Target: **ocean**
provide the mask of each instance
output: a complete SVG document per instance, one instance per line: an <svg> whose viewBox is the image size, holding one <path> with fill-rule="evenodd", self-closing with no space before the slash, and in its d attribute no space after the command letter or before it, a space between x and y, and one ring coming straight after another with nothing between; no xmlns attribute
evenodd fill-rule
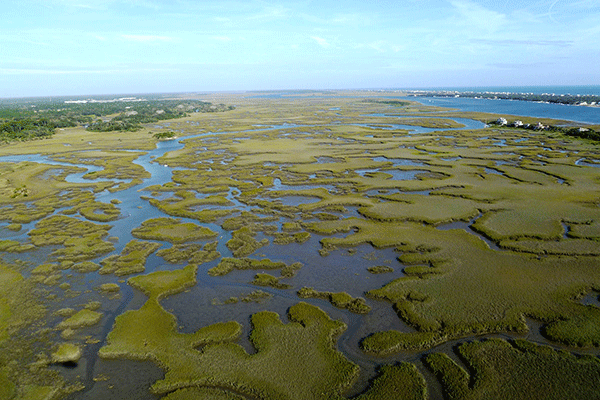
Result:
<svg viewBox="0 0 600 400"><path fill-rule="evenodd" d="M469 92L496 92L545 94L555 94L559 95L563 94L578 95L596 95L600 96L600 85L577 85L575 86L497 86L475 87L443 87L421 88L407 88L404 90L423 90L440 91L444 90L448 91Z"/></svg>
<svg viewBox="0 0 600 400"><path fill-rule="evenodd" d="M533 117L559 119L588 124L600 124L600 107L593 107L515 100L489 99L458 97L412 97L401 97L406 100L417 101L425 105L453 108L462 111L472 111ZM418 89L422 90L455 90L461 92L499 92L522 93L534 93L539 94L546 93L563 94L600 95L600 86L537 86L503 87L482 87L440 88Z"/></svg>

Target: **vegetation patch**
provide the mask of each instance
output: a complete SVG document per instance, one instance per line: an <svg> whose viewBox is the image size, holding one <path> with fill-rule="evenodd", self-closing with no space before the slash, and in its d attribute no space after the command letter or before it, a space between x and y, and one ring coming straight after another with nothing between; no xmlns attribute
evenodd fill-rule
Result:
<svg viewBox="0 0 600 400"><path fill-rule="evenodd" d="M339 292L335 293L331 292L320 292L308 287L302 287L297 293L300 298L319 298L327 300L336 307L349 310L349 311L360 314L365 314L371 311L371 307L367 305L365 299L361 298L354 298L345 292Z"/></svg>
<svg viewBox="0 0 600 400"><path fill-rule="evenodd" d="M187 116L159 128L155 138L150 130L97 132L67 126L47 140L10 143L0 147L0 155L41 154L41 162L0 163L0 218L5 229L0 251L25 275L6 273L8 285L0 285L0 398L65 397L61 372L76 384L76 372L50 366L58 333L53 327L75 316L81 308L99 312L102 289L117 290L121 281L86 290L90 278L74 273L99 271L123 274L143 270L148 256L158 249L133 240L123 250L118 238L105 238L110 226L100 224L120 217L117 198L127 202L129 191L103 204L104 190L117 191L140 183L149 174L136 160L163 138L216 132L178 142L186 146L153 160L172 172L171 182L147 187L153 220L162 212L169 216L156 225L138 227L145 239L171 241L173 245L156 253L172 264L196 265L214 260L210 274L222 276L236 269L253 269L258 283L276 288L303 266L263 260L260 248L274 261L281 250L315 264L314 235L321 239L321 254L332 253L336 266L345 255L362 252L366 243L383 250L369 257L370 272L388 272L396 255L402 264L402 274L360 277L360 257L347 257L354 265L326 272L320 285L343 285L304 293L346 308L356 299L347 294L368 290L367 296L394 310L411 329L378 332L371 316L350 318L364 327L352 332L376 332L360 341L364 356L346 348L360 363L401 351L436 360L428 349L448 341L504 332L525 333L530 318L541 323L544 337L565 346L586 347L586 351L597 356L600 340L598 241L600 237L598 151L589 140L599 128L527 129L497 125L475 130L441 130L461 126L455 118L472 118L488 122L499 118L491 114L450 111L388 98L384 92L326 93L308 92L275 100L244 95L210 95L234 99L238 107L226 114L177 109ZM171 397L316 398L342 398L358 370L334 350L338 324L309 306L290 307L290 318L283 323L276 314L260 312L252 316L251 340L256 353L229 342L242 334L239 324L232 322L204 327L193 333L162 307L159 299L195 285L195 267L132 278L128 283L148 295L146 305L118 316L102 356L151 360L165 370L165 377L153 386L153 392ZM515 386L531 383L542 388L534 395L560 393L537 378L513 380L514 371L526 376L544 364L578 370L582 357L572 364L564 351L554 362L537 354L529 358L480 345L474 358L483 360L479 370L458 353L467 375L445 391L446 398L512 398L494 387L502 384L528 399L533 394ZM235 276L209 279L209 292L222 293L214 305L238 303L238 307L206 309L197 294L186 296L183 313L194 307L197 321L234 317L241 322L250 320L249 310L280 309L284 304L242 304L275 300L276 290L230 293ZM403 363L380 367L379 373L355 399L426 397L424 379L413 364ZM220 224L233 235L228 245L236 258L219 261L218 243L195 238L202 224L186 225L176 217ZM133 127L148 113L129 109L130 115L90 115L74 124L96 124L94 128ZM86 183L67 183L67 176L84 171L80 163L99 171L85 174ZM81 336L78 328L65 328L59 334L65 342ZM18 234L32 222L38 222L28 243ZM431 128L417 134L392 126L402 124ZM51 110L38 113L20 110L35 120ZM60 161L74 166L44 165L45 160ZM544 125L561 126L561 122L539 120ZM584 378L580 387L598 387ZM114 247L119 253L100 262ZM522 118L532 128L538 119ZM46 232L39 232L50 220L54 223ZM565 378L577 383L578 377L564 373ZM116 227L120 231L128 219L122 218ZM88 344L105 338L83 338ZM297 279L316 279L302 273ZM564 385L578 391L576 383Z"/></svg>
<svg viewBox="0 0 600 400"><path fill-rule="evenodd" d="M162 399L164 400L244 400L247 398L228 391L216 388L200 387L202 388L187 388L178 390L169 394Z"/></svg>
<svg viewBox="0 0 600 400"><path fill-rule="evenodd" d="M378 376L373 381L368 390L364 393L354 398L356 400L373 400L390 399L413 400L424 400L428 398L425 380L414 364L403 362L397 365L385 365L380 368Z"/></svg>
<svg viewBox="0 0 600 400"><path fill-rule="evenodd" d="M301 244L304 243L310 239L311 234L307 232L300 232L291 234L284 232L278 232L273 234L274 237L273 242L275 244L284 245L293 243L297 243Z"/></svg>
<svg viewBox="0 0 600 400"><path fill-rule="evenodd" d="M18 141L22 141L47 138L52 136L56 127L56 123L45 119L22 118L18 119L5 121L0 121L0 138L3 142Z"/></svg>
<svg viewBox="0 0 600 400"><path fill-rule="evenodd" d="M120 291L120 287L118 284L112 283L104 283L106 284L101 284L98 288L99 291L105 293L116 293Z"/></svg>
<svg viewBox="0 0 600 400"><path fill-rule="evenodd" d="M8 399L26 399L49 398L53 396L57 398L63 397L82 388L76 383L70 387L60 374L48 368L51 359L46 355L39 353L41 347L45 351L50 351L50 347L45 339L44 333L47 329L44 322L48 315L47 311L40 300L38 290L32 280L26 279L19 273L4 265L0 265L0 397ZM19 363L14 360L32 360L28 363ZM27 334L34 331L33 335Z"/></svg>
<svg viewBox="0 0 600 400"><path fill-rule="evenodd" d="M0 240L0 251L4 252L21 253L32 250L36 247L31 244L22 244L21 242L13 240Z"/></svg>
<svg viewBox="0 0 600 400"><path fill-rule="evenodd" d="M79 210L79 213L87 219L92 221L105 222L113 221L119 218L121 213L119 209L112 203L91 202L87 205L83 205Z"/></svg>
<svg viewBox="0 0 600 400"><path fill-rule="evenodd" d="M445 196L421 195L399 193L399 194L384 196L376 196L379 198L387 201L374 204L372 206L359 208L359 212L366 217L383 221L403 220L423 222L430 224L437 224L459 220L469 220L480 214L479 208L482 207L475 202L465 199Z"/></svg>
<svg viewBox="0 0 600 400"><path fill-rule="evenodd" d="M407 350L420 350L427 349L444 342L449 338L445 335L438 332L401 332L394 330L377 332L363 339L360 344L362 351L368 354L376 355L381 357L401 352Z"/></svg>
<svg viewBox="0 0 600 400"><path fill-rule="evenodd" d="M96 224L87 221L83 221L67 216L56 215L38 222L35 229L30 230L28 234L32 243L36 246L63 245L63 247L56 250L52 253L59 261L70 261L77 262L92 259L100 255L114 250L114 244L102 240L108 233L110 226Z"/></svg>
<svg viewBox="0 0 600 400"><path fill-rule="evenodd" d="M191 280L175 278L174 274L163 273L160 285L156 285L157 275L149 275L138 280L129 279L131 284L151 296L141 309L127 312L117 318L113 330L109 335L107 345L100 350L100 356L106 358L124 357L154 361L166 371L165 378L151 386L154 393L168 393L177 389L201 387L218 387L248 396L263 398L275 398L304 399L337 397L352 384L358 373L358 367L347 360L334 347L334 339L346 328L343 323L329 319L325 313L316 307L301 303L291 307L288 314L289 324L283 324L275 312L261 312L252 317L253 329L250 338L257 350L257 354L249 355L241 346L231 343L219 343L238 336L241 328L235 323L212 325L190 334L177 334L175 318L161 308L157 300L162 295L183 290ZM198 352L194 347L204 344L203 352ZM186 275L196 270L189 266ZM298 362L303 359L309 359L310 363ZM176 280L181 283L174 286Z"/></svg>
<svg viewBox="0 0 600 400"><path fill-rule="evenodd" d="M389 273L394 272L394 268L393 268L389 266L381 265L377 266L368 267L367 269L369 273L376 274Z"/></svg>
<svg viewBox="0 0 600 400"><path fill-rule="evenodd" d="M239 216L231 217L227 219L222 223L221 227L226 230L233 231L238 230L244 227L248 227L257 228L266 223L271 222L278 220L278 218L273 216L262 217L255 214L247 211L243 211Z"/></svg>
<svg viewBox="0 0 600 400"><path fill-rule="evenodd" d="M22 229L22 225L17 223L18 224L9 224L6 228L12 231L17 232L21 230Z"/></svg>
<svg viewBox="0 0 600 400"><path fill-rule="evenodd" d="M52 353L51 358L53 363L77 363L82 355L82 350L80 346L70 343L64 343L59 345L55 352Z"/></svg>
<svg viewBox="0 0 600 400"><path fill-rule="evenodd" d="M441 381L446 396L450 399L518 399L533 398L556 399L590 399L598 396L600 384L600 362L597 357L586 356L578 357L568 353L522 340L517 340L510 342L500 339L491 339L483 341L476 341L462 344L456 349L470 370L466 371L445 354L432 353L425 357L426 364Z"/></svg>
<svg viewBox="0 0 600 400"><path fill-rule="evenodd" d="M153 134L153 136L155 139L162 140L167 140L172 139L176 137L174 132L164 131L166 132L158 132Z"/></svg>
<svg viewBox="0 0 600 400"><path fill-rule="evenodd" d="M265 292L261 290L255 290L240 298L241 301L245 303L251 303L249 302L260 303L264 301L270 299L274 296L272 294Z"/></svg>
<svg viewBox="0 0 600 400"><path fill-rule="evenodd" d="M101 261L102 267L99 272L101 274L114 274L118 276L122 276L145 271L145 265L147 257L160 247L160 244L151 242L145 242L133 240L128 243L120 254L110 256Z"/></svg>
<svg viewBox="0 0 600 400"><path fill-rule="evenodd" d="M395 280L379 289L369 291L367 296L392 302L400 317L420 332L433 334L433 339L415 334L394 334L397 342L381 352L388 352L414 346L416 340L426 347L443 339L477 333L511 331L522 332L528 330L523 321L525 314L549 322L572 318L582 314L584 319L593 317L585 312L585 307L573 301L577 294L586 288L600 284L596 258L550 257L535 259L524 254L492 251L486 243L463 230L444 231L420 225L377 223L356 219L341 220L315 223L310 227L324 233L354 231L345 238L326 238L321 241L326 246L353 246L363 243L370 243L378 247L396 246L401 253L400 261L410 265L404 271L406 276ZM563 330L563 339L578 337L577 332ZM592 330L587 333L598 340L598 331Z"/></svg>
<svg viewBox="0 0 600 400"><path fill-rule="evenodd" d="M92 326L100 322L102 318L103 314L98 312L87 309L84 308L65 320L58 324L57 328L61 330L68 329L77 329L85 327Z"/></svg>
<svg viewBox="0 0 600 400"><path fill-rule="evenodd" d="M181 223L181 219L165 218L155 218L143 222L141 227L133 229L131 232L133 236L141 239L152 240L159 240L168 241L174 243L179 243L200 240L214 237L218 234L208 228L191 223Z"/></svg>
<svg viewBox="0 0 600 400"><path fill-rule="evenodd" d="M187 261L190 263L198 265L215 260L221 257L221 254L216 250L217 248L218 242L211 242L204 245L194 243L190 244L177 244L172 246L171 248L159 250L156 255L164 258L167 262L175 264Z"/></svg>
<svg viewBox="0 0 600 400"><path fill-rule="evenodd" d="M260 286L267 286L272 287L278 289L290 289L291 285L279 282L281 278L278 278L266 273L259 273L255 275L254 280L249 283Z"/></svg>
<svg viewBox="0 0 600 400"><path fill-rule="evenodd" d="M235 257L245 257L253 253L261 247L268 245L269 240L265 238L260 241L255 240L256 233L249 227L245 226L232 232L232 238L225 244Z"/></svg>
<svg viewBox="0 0 600 400"><path fill-rule="evenodd" d="M72 265L71 269L80 273L86 273L99 271L98 270L102 267L98 264L90 261L86 261L84 262L79 263Z"/></svg>
<svg viewBox="0 0 600 400"><path fill-rule="evenodd" d="M198 207L215 205L220 206L229 206L232 202L221 196L209 196L205 198L197 198L193 192L181 190L176 193L174 197L163 200L151 199L150 204L167 214L172 216L190 218L195 219L201 222L213 222L222 217L229 215L235 211L230 209L209 209L197 210Z"/></svg>
<svg viewBox="0 0 600 400"><path fill-rule="evenodd" d="M260 260L247 258L223 258L217 266L208 270L208 275L219 276L226 275L235 269L242 270L249 270L247 269L256 270L271 270L282 269L282 276L289 277L295 275L295 272L302 267L302 263L295 263L288 265L283 262L274 262L268 259L264 259Z"/></svg>

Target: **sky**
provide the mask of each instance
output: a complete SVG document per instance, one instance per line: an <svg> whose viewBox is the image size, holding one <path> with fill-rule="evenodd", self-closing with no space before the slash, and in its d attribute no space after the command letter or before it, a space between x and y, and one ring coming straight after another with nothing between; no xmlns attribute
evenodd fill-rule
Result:
<svg viewBox="0 0 600 400"><path fill-rule="evenodd" d="M263 0L232 1L154 0L1 0L0 5L0 97L11 97L141 93L306 89L409 88L473 86L552 85L600 85L600 0L358 0L277 1Z"/></svg>

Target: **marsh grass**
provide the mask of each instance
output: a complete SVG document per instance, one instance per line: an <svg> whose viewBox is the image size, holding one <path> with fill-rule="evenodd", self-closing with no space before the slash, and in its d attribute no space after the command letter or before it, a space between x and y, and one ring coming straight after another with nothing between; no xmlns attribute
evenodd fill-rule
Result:
<svg viewBox="0 0 600 400"><path fill-rule="evenodd" d="M348 388L357 376L358 367L345 359L334 347L334 339L346 328L342 322L330 320L325 313L316 307L301 302L289 309L288 316L290 323L284 325L275 312L261 312L253 315L251 340L257 350L256 354L250 355L239 345L224 342L240 335L240 328L237 323L215 324L190 334L177 334L175 318L161 307L158 302L161 297L181 291L195 281L195 267L189 266L182 270L156 273L130 279L129 283L147 294L149 298L142 308L126 312L117 318L112 331L108 337L108 344L100 349L100 356L106 358L125 357L135 359L146 359L154 361L166 371L165 378L151 386L154 393L167 393L179 389L201 387L218 387L249 396L263 398L309 399L314 398L340 398L341 392ZM199 352L194 348L204 344L203 352ZM303 357L311 363L295 362Z"/></svg>
<svg viewBox="0 0 600 400"><path fill-rule="evenodd" d="M104 283L106 284L101 284L98 288L99 291L105 293L115 293L120 291L120 287L118 284L112 283Z"/></svg>
<svg viewBox="0 0 600 400"><path fill-rule="evenodd" d="M89 261L85 261L87 262L83 262L75 264L71 267L71 269L80 273L85 273L94 272L98 271L101 267L99 264Z"/></svg>
<svg viewBox="0 0 600 400"><path fill-rule="evenodd" d="M600 383L600 361L595 357L576 357L569 353L559 351L522 340L517 340L510 342L500 339L484 340L461 344L458 348L458 352L469 368L467 372L444 353L432 353L425 357L426 364L440 379L446 396L450 399L521 399L532 398L555 399L588 399L597 397L597 390Z"/></svg>
<svg viewBox="0 0 600 400"><path fill-rule="evenodd" d="M28 234L32 243L36 246L62 245L63 247L56 250L52 253L59 261L67 261L78 262L92 259L100 255L114 250L114 245L103 240L111 226L95 224L87 221L81 221L72 217L57 215L44 219L37 223L35 229L30 230Z"/></svg>
<svg viewBox="0 0 600 400"><path fill-rule="evenodd" d="M240 104L226 116L202 114L173 122L169 129L182 136L211 131L216 134L183 141L185 148L168 153L155 161L175 168L171 182L146 188L157 199L146 197L158 213L220 224L233 235L229 247L237 258L224 260L209 271L222 278L208 278L217 291L236 277L223 276L235 269L255 269L262 283L280 282L272 271L280 270L282 278L294 276L302 265L243 259L271 242L292 245L264 250L311 252L308 235L321 234L322 254L366 244L397 249L404 275L394 274L382 288L372 290L387 277L369 275L353 289L369 290L368 298L388 303L415 332L377 331L360 342L362 350L376 356L427 349L452 339L499 332L526 332L526 317L540 320L545 338L567 346L600 347L598 306L581 304L581 296L600 287L598 252L598 171L580 160L598 160L598 149L583 141L545 132L498 128L441 132L444 127L456 126L451 116L495 119L499 116L460 113L418 105L363 102L364 95L377 100L381 93L357 92L353 96L309 92L299 98L252 99L247 95L210 95ZM250 338L257 351L252 355L233 342L242 332L236 322L214 324L190 333L180 333L176 318L161 306L160 299L195 285L195 265L218 259L217 244L184 243L192 230L180 222L147 228L146 239L172 241L174 245L157 253L171 263L193 264L181 270L130 278L129 284L149 296L144 306L118 316L101 357L149 360L165 369L165 378L154 385L153 392L171 397L340 398L355 378L358 369L335 350L335 340L344 327L314 307L301 303L288 309L288 323L269 311L253 314ZM28 223L39 221L29 243L19 240L0 242L7 259L40 257L21 269L32 272L31 279L14 281L8 295L0 289L0 340L10 340L4 349L0 342L0 399L5 392L25 398L51 394L62 380L49 380L44 373L51 351L45 344L45 364L20 362L33 357L31 342L20 342L17 328L40 306L18 287L41 288L51 308L91 276L71 275L67 270L86 272L98 271L99 265L88 261L114 250L118 240L104 239L110 226L81 220L108 222L119 216L116 200L104 205L95 198L102 190L118 191L139 183L147 174L132 160L157 144L147 129L126 134L94 133L76 128L58 132L51 140L0 146L0 154L46 154L57 160L102 166L102 172L87 175L89 183L69 184L64 178L82 168L46 166L35 162L0 163L0 218L20 232ZM538 397L555 390L537 377L541 365L580 368L561 356L552 361L537 354L527 359L481 345L475 358L486 366L478 369L467 363L466 378L442 359L439 370L457 376L456 395L445 392L448 398L494 398L496 381L519 393L517 385L539 384ZM411 363L386 365L357 398L425 398L423 378ZM214 304L237 303L228 310L247 322L247 307L282 310L280 301L265 289L233 298L226 290ZM128 244L121 254L104 259L103 271L140 271L152 249ZM437 132L413 134L389 128L391 121L441 129ZM353 301L346 292L316 292L339 307ZM452 221L468 221L480 215L469 228L442 231L435 226ZM287 196L309 196L312 202L288 206L281 199ZM34 388L26 378L30 367L40 372ZM498 244L504 250L492 250L473 230ZM77 339L77 329L63 329L63 340ZM83 304L92 296L109 301L94 291L80 293ZM40 246L58 246L50 258ZM206 309L191 305L202 321ZM371 315L351 317L367 325ZM512 376L515 367L525 376L520 381ZM499 367L499 373L486 373L487 366ZM243 303L274 299L259 306ZM66 291L43 285L62 284ZM567 371L564 378L577 382ZM598 387L585 380L584 387ZM102 306L88 308L96 313Z"/></svg>
<svg viewBox="0 0 600 400"><path fill-rule="evenodd" d="M76 152L52 157L58 161L67 162L75 164L89 164L102 167L102 170L95 172L91 172L83 176L84 179L92 179L96 180L109 179L114 179L127 181L114 186L111 191L122 190L135 185L141 183L142 179L150 177L149 173L140 165L132 162L144 153L140 153L111 151L89 151L85 153L85 158L81 158L81 154Z"/></svg>
<svg viewBox="0 0 600 400"><path fill-rule="evenodd" d="M218 234L208 228L197 225L193 223L181 223L181 219L165 218L155 218L143 222L141 226L132 230L131 233L134 237L149 240L159 240L168 241L172 243L180 243L211 238Z"/></svg>
<svg viewBox="0 0 600 400"><path fill-rule="evenodd" d="M53 363L77 363L82 355L82 349L78 346L74 344L70 343L63 343L52 353L51 358Z"/></svg>
<svg viewBox="0 0 600 400"><path fill-rule="evenodd" d="M424 400L428 398L425 380L414 364L404 362L396 365L386 365L381 368L377 377L375 378L366 392L353 398L356 400L372 400L389 399L412 400Z"/></svg>
<svg viewBox="0 0 600 400"><path fill-rule="evenodd" d="M187 261L193 264L199 265L205 263L215 260L221 257L221 255L216 249L218 242L211 242L204 245L194 243L190 244L177 244L172 246L171 248L159 250L156 255L163 257L167 262L175 264Z"/></svg>
<svg viewBox="0 0 600 400"><path fill-rule="evenodd" d="M324 299L328 301L337 308L346 309L354 313L361 314L366 314L371 311L371 307L365 303L365 299L361 298L354 298L345 292L335 292L317 291L312 288L306 287L302 287L297 293L298 296L302 298L317 298Z"/></svg>
<svg viewBox="0 0 600 400"><path fill-rule="evenodd" d="M309 232L300 232L291 234L283 232L278 232L271 235L275 236L274 237L273 242L275 244L284 245L293 243L297 243L302 244L309 240L311 236Z"/></svg>
<svg viewBox="0 0 600 400"><path fill-rule="evenodd" d="M0 251L5 252L22 253L32 250L36 247L31 244L22 244L21 242L13 240L0 240Z"/></svg>
<svg viewBox="0 0 600 400"><path fill-rule="evenodd" d="M389 266L383 265L377 265L379 266L368 267L367 269L369 273L375 274L390 273L394 272L394 268Z"/></svg>
<svg viewBox="0 0 600 400"><path fill-rule="evenodd" d="M23 278L21 274L10 267L0 264L0 397L8 399L31 399L57 397L63 397L80 389L80 384L69 385L61 375L47 367L52 361L46 354L39 354L40 345L50 350L47 337L43 332L46 327L44 322L48 316L48 312L41 299L39 290L33 280ZM32 336L25 333L32 331L39 334ZM14 360L28 360L28 363L19 363Z"/></svg>
<svg viewBox="0 0 600 400"><path fill-rule="evenodd" d="M90 310L84 308L68 318L63 321L57 325L57 329L61 330L68 329L77 329L85 327L92 326L100 322L103 316L103 314L99 312Z"/></svg>
<svg viewBox="0 0 600 400"><path fill-rule="evenodd" d="M245 226L232 232L232 238L225 244L235 257L245 257L253 253L260 248L269 244L269 239L264 238L259 241L255 240L256 232L251 227Z"/></svg>
<svg viewBox="0 0 600 400"><path fill-rule="evenodd" d="M260 286L267 286L272 287L278 289L287 289L291 288L291 285L280 282L280 278L278 278L266 273L259 273L255 275L254 280L249 283Z"/></svg>
<svg viewBox="0 0 600 400"><path fill-rule="evenodd" d="M117 318L112 331L108 337L108 344L100 349L100 356L106 358L125 357L135 359L147 359L158 363L166 372L165 379L156 383L152 389L157 393L164 393L187 387L216 386L259 397L313 398L328 393L335 395L348 386L356 376L357 368L333 348L333 338L346 328L343 323L331 320L318 308L302 303L290 308L289 315L290 324L282 324L276 313L266 312L255 314L252 320L253 330L251 338L258 351L255 355L248 355L239 345L218 343L238 337L241 328L234 322L209 326L191 334L181 334L177 332L175 318L160 307L159 298L177 293L195 283L196 267L189 266L181 270L158 272L130 279L128 283L150 297L140 309L126 312ZM301 356L311 360L310 367L306 364L289 362ZM195 347L205 345L203 352L198 352ZM223 364L230 366L226 369L221 368ZM306 383L311 382L310 388Z"/></svg>
<svg viewBox="0 0 600 400"><path fill-rule="evenodd" d="M79 208L79 213L87 219L94 221L101 222L106 222L113 221L119 218L121 212L114 204L110 203L90 202L89 204Z"/></svg>
<svg viewBox="0 0 600 400"><path fill-rule="evenodd" d="M282 270L282 276L287 277L294 276L298 269L302 267L302 263L297 263L287 264L283 262L275 262L268 259L262 259L262 260L246 258L223 258L217 266L208 270L208 275L218 276L222 276L231 272L235 269L240 270L274 270L278 269Z"/></svg>
<svg viewBox="0 0 600 400"><path fill-rule="evenodd" d="M148 256L162 245L158 243L133 240L128 242L120 254L115 254L104 259L99 263L103 266L99 271L100 274L114 274L118 276L122 276L142 272L145 270L145 264Z"/></svg>
<svg viewBox="0 0 600 400"><path fill-rule="evenodd" d="M211 196L204 198L197 198L192 192L186 191L178 191L175 197L169 198L164 200L150 199L150 204L154 206L163 212L169 215L195 219L201 222L213 222L222 217L227 216L236 211L235 210L225 209L212 209L194 210L200 206L221 205L226 206L231 204L229 200L221 196ZM173 188L168 188L169 192ZM155 191L157 188L153 188Z"/></svg>
<svg viewBox="0 0 600 400"><path fill-rule="evenodd" d="M373 222L352 218L347 220L319 222L308 227L322 233L353 232L346 237L322 238L323 246L355 246L362 243L370 243L377 247L396 247L402 252L400 260L419 267L415 269L405 269L405 277L399 278L379 289L368 291L367 296L392 302L400 317L420 332L415 334L375 334L362 343L368 352L388 353L414 347L426 348L444 339L476 333L509 331L522 332L527 330L524 320L525 314L549 322L572 318L583 313L585 307L573 301L573 297L591 284L598 285L599 277L596 258L552 257L538 259L512 252L497 252L490 249L486 243L463 230L444 231L420 225ZM578 333L561 330L562 340L578 337ZM597 330L588 330L588 342L599 339ZM582 319L591 323L591 315Z"/></svg>
<svg viewBox="0 0 600 400"><path fill-rule="evenodd" d="M479 209L483 206L476 202L465 199L447 196L425 195L420 195L399 193L397 194L375 197L387 201L374 204L368 207L363 207L358 210L360 214L368 218L383 221L391 221L398 220L422 222L430 224L438 224L460 220L467 221L480 214Z"/></svg>
<svg viewBox="0 0 600 400"><path fill-rule="evenodd" d="M190 388L180 389L167 395L168 396L163 397L164 400L233 400L245 400L247 397L238 395L232 392L216 388L200 387L202 388Z"/></svg>
<svg viewBox="0 0 600 400"><path fill-rule="evenodd" d="M261 303L274 297L273 296L273 295L269 293L265 292L261 290L253 290L253 291L242 297L240 299L242 302L247 303L253 302L257 303Z"/></svg>

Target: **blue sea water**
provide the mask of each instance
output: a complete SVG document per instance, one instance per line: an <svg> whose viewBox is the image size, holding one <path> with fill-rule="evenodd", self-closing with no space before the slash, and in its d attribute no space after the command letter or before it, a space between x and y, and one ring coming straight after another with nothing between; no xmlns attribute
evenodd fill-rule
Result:
<svg viewBox="0 0 600 400"><path fill-rule="evenodd" d="M571 105L540 103L528 101L510 100L477 99L473 98L420 97L403 97L402 99L417 101L425 105L451 108L463 111L472 111L543 118L548 118L564 120L590 124L600 124L600 107L592 107Z"/></svg>
<svg viewBox="0 0 600 400"><path fill-rule="evenodd" d="M456 98L444 97L406 97L407 100L415 100L425 105L453 108L462 111L474 111L521 116L558 119L591 124L600 124L600 108L570 105L541 103L528 101L492 99L481 99L460 97ZM585 86L501 86L479 87L452 87L422 88L413 90L471 92L527 93L541 94L572 95L600 95L600 85L589 85Z"/></svg>
<svg viewBox="0 0 600 400"><path fill-rule="evenodd" d="M522 116L557 119L589 124L600 124L600 107L593 107L557 104L550 104L527 101L482 99L458 97L414 97L398 97L403 99L421 102L422 104L457 109L461 111L473 111ZM391 90L403 91L418 90L472 92L495 92L548 94L595 95L600 96L600 85L589 85L585 86L522 86L460 87L405 88L399 89L381 89L382 91ZM302 94L310 94L310 92L301 93L301 91L278 91L258 94L250 97L263 98L294 98ZM314 92L313 97L324 97L323 92Z"/></svg>
<svg viewBox="0 0 600 400"><path fill-rule="evenodd" d="M415 90L423 90L440 91L444 90L448 91L467 92L488 92L511 93L522 93L545 94L555 94L559 95L563 94L578 95L596 95L600 96L600 85L577 85L573 86L497 86L475 87L438 87L414 89ZM405 90L413 90L408 88Z"/></svg>

